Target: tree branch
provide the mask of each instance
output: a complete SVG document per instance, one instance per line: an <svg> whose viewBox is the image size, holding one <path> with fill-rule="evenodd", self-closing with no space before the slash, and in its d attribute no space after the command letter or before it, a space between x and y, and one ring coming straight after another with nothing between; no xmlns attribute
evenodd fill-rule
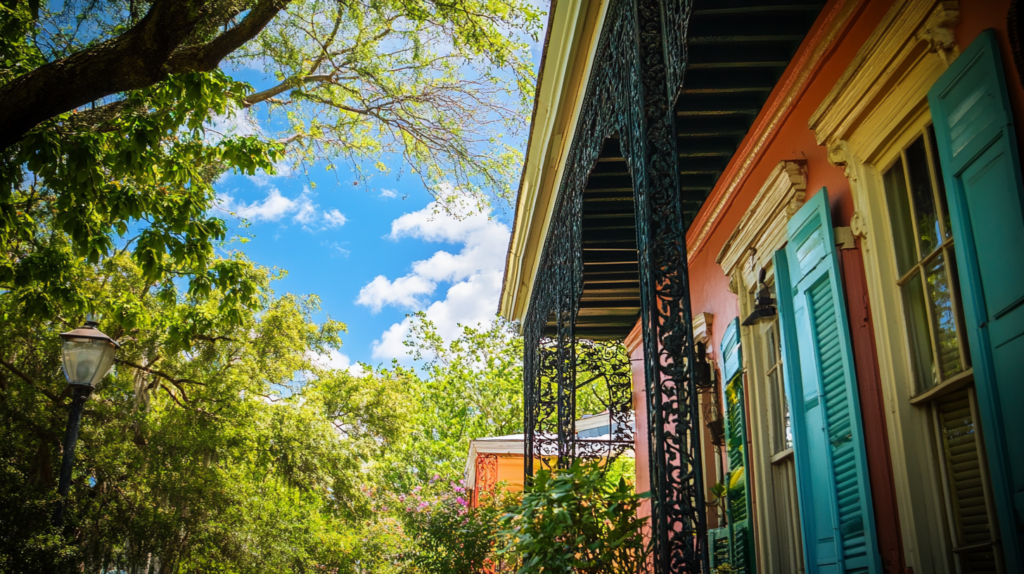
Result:
<svg viewBox="0 0 1024 574"><path fill-rule="evenodd" d="M273 87L263 91L252 94L243 100L245 107L249 107L267 100L282 93L306 83L317 82L326 82L333 81L334 78L332 74L313 74L298 78L291 78Z"/></svg>
<svg viewBox="0 0 1024 574"><path fill-rule="evenodd" d="M208 43L181 48L202 22L216 16L213 11L220 3L214 0L154 0L146 16L125 33L95 46L40 67L0 87L0 99L4 104L0 109L0 150L4 150L20 141L26 133L41 122L89 103L119 93L151 86L165 79L168 74L192 71L209 71L216 68L222 59L253 37L287 4L290 0L260 0L240 23Z"/></svg>
<svg viewBox="0 0 1024 574"><path fill-rule="evenodd" d="M176 378L161 371L133 363L129 361L121 359L116 359L116 363L143 371L155 375L168 381L176 385L180 385L182 383L186 383L205 386L205 383L187 378Z"/></svg>
<svg viewBox="0 0 1024 574"><path fill-rule="evenodd" d="M166 70L170 73L179 73L196 71L203 72L215 70L224 58L253 38L288 4L291 0L260 0L256 6L251 9L242 22L206 44L185 47L177 50L172 54L166 65Z"/></svg>
<svg viewBox="0 0 1024 574"><path fill-rule="evenodd" d="M39 392L49 398L55 403L60 403L60 397L46 390L41 388L30 378L23 372L12 364L0 358L0 364L12 373Z"/></svg>

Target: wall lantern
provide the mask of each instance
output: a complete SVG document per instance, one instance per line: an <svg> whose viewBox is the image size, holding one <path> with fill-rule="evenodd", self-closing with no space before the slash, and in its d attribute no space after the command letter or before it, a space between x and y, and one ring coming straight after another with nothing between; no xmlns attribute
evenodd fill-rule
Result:
<svg viewBox="0 0 1024 574"><path fill-rule="evenodd" d="M777 310L775 304L775 299L771 297L771 293L765 282L766 278L766 270L762 267L759 273L759 283L761 287L755 299L755 308L747 318L743 320L742 326L750 326L770 320L777 315Z"/></svg>

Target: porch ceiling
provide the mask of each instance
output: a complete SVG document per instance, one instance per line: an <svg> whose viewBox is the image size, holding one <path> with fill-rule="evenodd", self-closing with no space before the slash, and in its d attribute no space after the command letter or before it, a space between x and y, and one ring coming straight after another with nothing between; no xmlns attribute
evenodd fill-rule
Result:
<svg viewBox="0 0 1024 574"><path fill-rule="evenodd" d="M680 179L684 225L687 229L704 203L824 5L824 0L694 0L688 35L689 57L685 82L676 104ZM624 338L636 323L640 312L640 292L632 180L615 137L606 141L584 193L582 231L584 274L584 288L575 330L578 337L599 340Z"/></svg>

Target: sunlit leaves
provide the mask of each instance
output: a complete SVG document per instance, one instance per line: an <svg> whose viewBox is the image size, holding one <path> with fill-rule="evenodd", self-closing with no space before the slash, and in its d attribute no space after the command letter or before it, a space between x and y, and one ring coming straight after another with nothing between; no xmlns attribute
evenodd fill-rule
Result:
<svg viewBox="0 0 1024 574"><path fill-rule="evenodd" d="M76 281L102 319L100 328L120 342L116 367L89 398L79 442L68 519L72 534L65 545L49 524L56 467L66 414L62 392L66 384L59 375L59 333L79 324L75 304L50 296L56 320L39 322L21 300L0 296L0 395L0 418L8 422L0 431L0 502L19 522L0 521L0 554L14 561L0 564L0 571L50 571L53 563L40 562L64 552L93 572L106 564L112 569L130 570L154 556L187 570L246 572L309 570L313 565L350 566L350 533L359 531L370 510L364 486L374 477L372 461L404 432L411 402L403 382L371 373L360 377L318 363L317 357L339 349L345 325L336 321L312 322L319 309L316 297L274 296L270 290L271 273L239 257L212 260L206 289L191 294L169 280L154 286L126 253L90 265L80 260L71 265ZM229 298L250 304L224 302L232 285L254 283L258 290Z"/></svg>
<svg viewBox="0 0 1024 574"><path fill-rule="evenodd" d="M290 142L292 157L308 163L349 164L358 183L371 176L364 169L381 174L415 173L437 197L453 189L485 204L486 197L508 200L519 173L520 155L508 142L526 125L533 93L534 69L525 40L535 39L540 26L540 12L529 3L518 0L459 0L453 3L430 0L366 0L342 4L325 0L295 2L266 28L257 41L235 54L239 65L260 65L279 85L246 98L247 105L267 104L272 114L281 109L286 124L279 134Z"/></svg>
<svg viewBox="0 0 1024 574"><path fill-rule="evenodd" d="M53 298L78 303L77 310L82 311L88 303L79 286L70 278L72 268L80 260L94 265L120 248L132 253L146 280L155 283L179 277L192 281L189 291L192 296L208 296L214 287L224 294L223 310L232 321L240 318L233 306L253 308L259 286L229 261L213 265L215 244L226 238L226 223L210 214L216 198L212 179L227 169L251 174L259 170L273 171L274 162L280 159L281 146L251 137L227 137L212 142L203 127L212 115L225 114L250 88L216 72L176 76L154 87L125 95L125 99L111 104L117 112L94 121L73 112L29 133L4 160L5 175L0 184L0 286L24 302L28 311L44 319L54 315Z"/></svg>

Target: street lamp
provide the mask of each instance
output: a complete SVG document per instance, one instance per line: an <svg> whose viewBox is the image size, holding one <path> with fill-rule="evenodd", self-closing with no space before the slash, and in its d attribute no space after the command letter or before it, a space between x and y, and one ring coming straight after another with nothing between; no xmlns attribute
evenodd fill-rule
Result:
<svg viewBox="0 0 1024 574"><path fill-rule="evenodd" d="M62 463L58 487L59 501L53 520L54 526L62 526L65 502L70 486L73 462L80 424L85 402L95 387L107 373L113 363L117 343L96 328L97 323L91 319L87 319L84 326L61 334L63 370L72 391L72 398L65 438Z"/></svg>

